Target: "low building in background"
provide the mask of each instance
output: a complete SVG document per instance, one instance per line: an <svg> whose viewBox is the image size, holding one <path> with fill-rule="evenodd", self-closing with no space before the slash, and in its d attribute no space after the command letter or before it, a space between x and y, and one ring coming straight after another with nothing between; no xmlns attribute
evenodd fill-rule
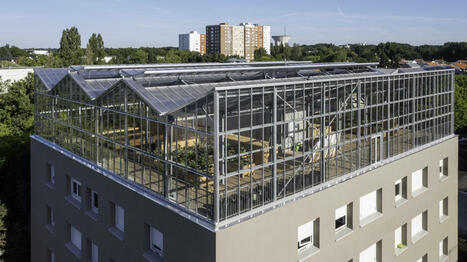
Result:
<svg viewBox="0 0 467 262"><path fill-rule="evenodd" d="M48 49L25 49L25 51L32 55L44 55L48 56L52 54L51 53Z"/></svg>
<svg viewBox="0 0 467 262"><path fill-rule="evenodd" d="M29 74L34 72L34 68L30 67L12 67L10 68L0 68L0 80L4 82L13 82L21 80L25 78ZM6 92L9 90L0 90L0 92Z"/></svg>
<svg viewBox="0 0 467 262"><path fill-rule="evenodd" d="M455 67L457 71L459 71L461 73L467 73L467 60L459 60L453 63L450 64Z"/></svg>
<svg viewBox="0 0 467 262"><path fill-rule="evenodd" d="M275 35L277 36L272 36L272 37L274 41L275 46L288 45L291 38L289 35Z"/></svg>
<svg viewBox="0 0 467 262"><path fill-rule="evenodd" d="M458 140L454 133L454 70L430 67L413 69L377 69L377 63L313 63L288 61L284 62L81 66L67 68L35 70L35 129L31 141L31 225L31 255L35 261L165 261L237 262L242 261L274 262L295 261L457 261L458 176Z"/></svg>

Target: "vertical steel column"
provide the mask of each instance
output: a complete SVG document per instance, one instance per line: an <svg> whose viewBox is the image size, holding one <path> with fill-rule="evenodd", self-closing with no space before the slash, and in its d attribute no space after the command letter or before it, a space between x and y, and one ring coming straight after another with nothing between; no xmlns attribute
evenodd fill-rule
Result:
<svg viewBox="0 0 467 262"><path fill-rule="evenodd" d="M96 107L94 112L95 120L95 148L95 160L99 165L99 135L98 137L99 131L99 122L100 124L99 118L101 114L100 113L101 109Z"/></svg>
<svg viewBox="0 0 467 262"><path fill-rule="evenodd" d="M164 132L164 161L165 159L164 166L164 184L163 193L166 198L168 198L169 192L169 175L168 156L168 150L169 152L168 143L168 134L169 136L168 128L169 124L168 126L169 120L167 116L165 117Z"/></svg>
<svg viewBox="0 0 467 262"><path fill-rule="evenodd" d="M415 119L416 112L415 108L416 104L415 105L416 93L416 83L417 83L415 75L412 75L413 79L412 96L411 98L412 102L412 148L416 148L415 141L416 128Z"/></svg>
<svg viewBox="0 0 467 262"><path fill-rule="evenodd" d="M386 158L389 158L390 154L390 132L389 130L391 129L390 124L391 114L390 109L391 109L390 105L391 103L390 99L391 95L391 82L389 78L387 78L387 102L387 129L386 131L387 143ZM384 132L382 138L384 141ZM383 82L383 89L384 87L384 80Z"/></svg>
<svg viewBox="0 0 467 262"><path fill-rule="evenodd" d="M276 86L274 86L273 97L273 149L273 200L276 201L277 199L277 91Z"/></svg>
<svg viewBox="0 0 467 262"><path fill-rule="evenodd" d="M213 149L214 157L214 222L219 222L219 95L217 91L214 91L214 151Z"/></svg>
<svg viewBox="0 0 467 262"><path fill-rule="evenodd" d="M357 113L358 111L357 118L357 123L358 127L357 132L357 163L356 168L357 170L360 169L361 165L361 127L362 129L361 120L361 83L362 82L358 81L357 86L357 100L358 98L357 107Z"/></svg>
<svg viewBox="0 0 467 262"><path fill-rule="evenodd" d="M454 70L452 70L451 73L451 89L450 87L451 93L451 131L450 133L454 134L454 119L455 121L454 109L455 91L455 77Z"/></svg>
<svg viewBox="0 0 467 262"><path fill-rule="evenodd" d="M323 183L326 181L325 176L326 176L325 159L325 144L324 146L325 140L325 129L326 131L325 122L325 113L326 109L325 104L325 85L324 82L321 86L321 114L320 121L321 119L320 132L320 143L321 149L320 160L321 183ZM328 144L328 149L329 147L329 142Z"/></svg>
<svg viewBox="0 0 467 262"><path fill-rule="evenodd" d="M125 114L124 125L125 143L124 150L124 154L125 174L125 178L128 178L128 114L127 116L128 110L128 104L127 97L128 95L127 88L124 88L124 110Z"/></svg>

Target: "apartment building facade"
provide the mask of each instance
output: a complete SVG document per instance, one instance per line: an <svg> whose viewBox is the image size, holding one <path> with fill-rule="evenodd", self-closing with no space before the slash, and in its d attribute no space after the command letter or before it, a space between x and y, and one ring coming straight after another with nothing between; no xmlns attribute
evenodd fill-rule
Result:
<svg viewBox="0 0 467 262"><path fill-rule="evenodd" d="M200 54L202 55L206 54L206 34L200 34Z"/></svg>
<svg viewBox="0 0 467 262"><path fill-rule="evenodd" d="M250 61L254 59L254 52L257 48L256 37L256 26L252 24L248 23L239 24L244 27L244 56L247 61Z"/></svg>
<svg viewBox="0 0 467 262"><path fill-rule="evenodd" d="M210 25L206 26L206 47L207 53L219 53L227 55L232 55L233 51L232 40L232 26L226 23L222 23L218 25Z"/></svg>
<svg viewBox="0 0 467 262"><path fill-rule="evenodd" d="M191 31L190 33L186 34L179 34L179 50L185 50L199 52L201 51L201 46L200 35L199 33L195 31Z"/></svg>
<svg viewBox="0 0 467 262"><path fill-rule="evenodd" d="M193 64L98 66L75 66L65 69L35 69L35 133L31 140L31 230L32 256L37 261L353 261L457 261L457 138L453 133L453 69L390 70L374 68L375 63L335 63L279 62L275 63L225 64Z"/></svg>
<svg viewBox="0 0 467 262"><path fill-rule="evenodd" d="M267 53L270 54L270 26L255 25L248 23L241 23L239 26L222 23L223 24L206 26L206 44L208 48L207 53L219 53L230 56L237 55L249 61L254 60L254 51L259 48L265 48Z"/></svg>
<svg viewBox="0 0 467 262"><path fill-rule="evenodd" d="M245 50L246 52L245 45L245 27L243 26L237 26L233 25L232 28L232 55L241 57L245 57Z"/></svg>

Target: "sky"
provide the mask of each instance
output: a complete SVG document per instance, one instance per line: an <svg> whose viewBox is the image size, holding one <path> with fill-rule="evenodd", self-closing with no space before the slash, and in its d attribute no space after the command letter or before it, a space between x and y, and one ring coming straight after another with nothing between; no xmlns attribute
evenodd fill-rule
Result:
<svg viewBox="0 0 467 262"><path fill-rule="evenodd" d="M0 0L0 47L7 43L24 48L58 48L62 30L75 25L81 34L83 48L92 33L101 33L106 47L149 47L178 46L178 34L192 31L205 32L205 25L216 24L223 22L234 24L249 22L271 26L272 35L283 34L285 30L292 38L291 42L302 44L331 43L337 44L358 43L374 44L390 41L407 43L415 45L428 44L442 44L449 41L467 41L467 0L404 0L379 1L359 0L329 0L325 1L303 0L276 1L248 0L225 1L217 0L174 0L168 1L144 0Z"/></svg>

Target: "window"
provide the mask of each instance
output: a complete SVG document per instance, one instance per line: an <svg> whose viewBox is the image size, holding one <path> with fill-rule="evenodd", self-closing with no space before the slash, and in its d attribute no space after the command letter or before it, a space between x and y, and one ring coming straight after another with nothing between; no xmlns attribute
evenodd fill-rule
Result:
<svg viewBox="0 0 467 262"><path fill-rule="evenodd" d="M362 262L377 262L381 261L381 245L382 241L378 241L378 242L374 244L368 248L362 251L359 256L359 261Z"/></svg>
<svg viewBox="0 0 467 262"><path fill-rule="evenodd" d="M375 191L371 192L364 196L360 198L360 225L364 225L372 221L380 216L382 212L382 203L381 199L382 195L382 189L380 189Z"/></svg>
<svg viewBox="0 0 467 262"><path fill-rule="evenodd" d="M412 173L412 194L414 197L421 193L422 192L428 187L427 180L427 175L428 171L426 166L425 168L421 169L418 170Z"/></svg>
<svg viewBox="0 0 467 262"><path fill-rule="evenodd" d="M443 178L447 178L448 174L448 158L445 158L439 161L440 166L439 169L439 175L441 179Z"/></svg>
<svg viewBox="0 0 467 262"><path fill-rule="evenodd" d="M47 163L47 182L51 185L53 186L55 183L55 173L54 166L49 163Z"/></svg>
<svg viewBox="0 0 467 262"><path fill-rule="evenodd" d="M298 228L298 249L301 249L306 247L310 245L312 245L313 235L313 221L311 221L303 225Z"/></svg>
<svg viewBox="0 0 467 262"><path fill-rule="evenodd" d="M82 197L81 188L81 183L78 181L72 178L71 181L71 196L78 201L82 202L81 201Z"/></svg>
<svg viewBox="0 0 467 262"><path fill-rule="evenodd" d="M91 244L91 250L90 248L91 253L90 256L91 262L98 262L98 249L97 245L93 242Z"/></svg>
<svg viewBox="0 0 467 262"><path fill-rule="evenodd" d="M300 261L306 259L314 254L319 251L319 218L302 225L298 227L298 260Z"/></svg>
<svg viewBox="0 0 467 262"><path fill-rule="evenodd" d="M53 209L49 206L46 207L47 211L47 225L51 228L49 229L53 230L55 226L54 214Z"/></svg>
<svg viewBox="0 0 467 262"><path fill-rule="evenodd" d="M395 230L395 251L396 255L398 255L404 251L407 246L407 224L405 224Z"/></svg>
<svg viewBox="0 0 467 262"><path fill-rule="evenodd" d="M426 253L423 257L419 258L416 262L427 262L428 260L428 256Z"/></svg>
<svg viewBox="0 0 467 262"><path fill-rule="evenodd" d="M445 238L439 242L439 262L446 261L448 257L448 237Z"/></svg>
<svg viewBox="0 0 467 262"><path fill-rule="evenodd" d="M346 225L347 207L348 206L344 206L336 210L336 217L335 222L336 230L337 230L345 226Z"/></svg>
<svg viewBox="0 0 467 262"><path fill-rule="evenodd" d="M124 209L120 206L115 204L115 227L121 231L124 232Z"/></svg>
<svg viewBox="0 0 467 262"><path fill-rule="evenodd" d="M335 221L336 239L339 239L351 232L352 226L352 217L353 203L349 203L351 204L345 205L335 210Z"/></svg>
<svg viewBox="0 0 467 262"><path fill-rule="evenodd" d="M407 198L407 177L405 177L400 179L395 182L395 200L396 206L397 206L403 203Z"/></svg>
<svg viewBox="0 0 467 262"><path fill-rule="evenodd" d="M427 232L427 211L424 211L424 212L418 215L412 219L412 232L411 230L412 238L412 242L414 243L424 236Z"/></svg>
<svg viewBox="0 0 467 262"><path fill-rule="evenodd" d="M50 262L55 262L55 253L49 249L47 249L47 261Z"/></svg>
<svg viewBox="0 0 467 262"><path fill-rule="evenodd" d="M439 213L440 221L444 221L444 219L446 219L448 215L448 197L445 198L439 202Z"/></svg>
<svg viewBox="0 0 467 262"><path fill-rule="evenodd" d="M162 255L163 251L163 234L158 230L152 227L150 227L150 249L155 252L161 255Z"/></svg>
<svg viewBox="0 0 467 262"><path fill-rule="evenodd" d="M99 202L98 193L94 191L91 191L91 210L95 213L97 214L99 211Z"/></svg>
<svg viewBox="0 0 467 262"><path fill-rule="evenodd" d="M73 245L79 250L81 251L81 236L82 238L81 232L74 227L75 226L70 225L70 240Z"/></svg>

